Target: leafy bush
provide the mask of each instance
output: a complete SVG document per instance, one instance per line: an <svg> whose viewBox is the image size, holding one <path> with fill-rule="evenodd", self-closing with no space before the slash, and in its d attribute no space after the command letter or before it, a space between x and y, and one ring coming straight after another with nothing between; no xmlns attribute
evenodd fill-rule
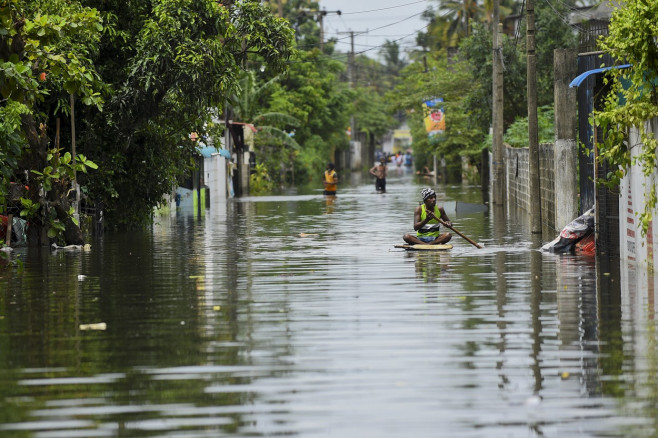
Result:
<svg viewBox="0 0 658 438"><path fill-rule="evenodd" d="M554 110L552 105L538 107L538 133L539 143L549 143L554 141ZM504 142L513 147L528 147L528 120L526 116L521 118L517 118L507 130L504 135Z"/></svg>

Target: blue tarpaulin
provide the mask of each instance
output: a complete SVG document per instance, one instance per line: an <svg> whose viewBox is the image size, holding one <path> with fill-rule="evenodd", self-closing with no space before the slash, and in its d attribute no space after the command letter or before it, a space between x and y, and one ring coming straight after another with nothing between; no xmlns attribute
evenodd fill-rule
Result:
<svg viewBox="0 0 658 438"><path fill-rule="evenodd" d="M623 64L625 65L614 66L595 69L587 71L577 76L569 85L570 88L577 87L586 79L591 75L601 73L613 69L623 69L628 68L632 66L631 64Z"/></svg>
<svg viewBox="0 0 658 438"><path fill-rule="evenodd" d="M202 147L199 151L201 155L205 158L210 158L213 154L217 154L218 153L225 158L230 160L231 159L231 155L229 151L225 149L218 149L214 147L210 146Z"/></svg>

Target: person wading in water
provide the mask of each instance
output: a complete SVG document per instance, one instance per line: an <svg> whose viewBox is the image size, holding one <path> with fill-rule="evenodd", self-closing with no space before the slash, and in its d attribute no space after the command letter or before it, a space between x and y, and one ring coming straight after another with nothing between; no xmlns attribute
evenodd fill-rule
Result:
<svg viewBox="0 0 658 438"><path fill-rule="evenodd" d="M324 177L323 181L324 185L324 195L331 196L335 196L337 190L338 176L336 172L334 163L330 162L326 165L326 170L324 173Z"/></svg>
<svg viewBox="0 0 658 438"><path fill-rule="evenodd" d="M386 186L387 168L386 163L388 158L384 155L381 159L379 164L375 164L369 171L369 174L376 177L375 187L377 192L382 193L386 193Z"/></svg>
<svg viewBox="0 0 658 438"><path fill-rule="evenodd" d="M416 208L414 212L414 229L417 232L415 236L408 233L403 236L403 240L409 244L445 244L451 240L452 235L448 232L440 234L440 223L437 217L445 222L448 227L452 226L451 222L443 208L436 205L437 197L435 191L430 188L424 188L421 192L423 203Z"/></svg>

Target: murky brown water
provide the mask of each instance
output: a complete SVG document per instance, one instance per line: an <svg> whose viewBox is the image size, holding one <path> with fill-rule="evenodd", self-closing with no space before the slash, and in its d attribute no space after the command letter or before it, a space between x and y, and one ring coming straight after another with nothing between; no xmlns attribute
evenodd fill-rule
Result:
<svg viewBox="0 0 658 438"><path fill-rule="evenodd" d="M536 250L542 242L529 234L526 220L494 212L465 214L447 211L457 228L486 247L477 249L456 235L448 253L407 253L393 247L411 227L421 181L393 174L385 195L376 195L370 180L341 188L336 200L327 200L317 192L245 199L214 207L200 219L185 211L161 218L152 231L106 236L88 252L17 251L25 270L0 270L0 437L164 437L273 436L328 437L601 437L656 436L657 353L655 323L654 278L641 270L621 270L608 260L543 254ZM478 202L481 198L478 187L440 186L440 200Z"/></svg>

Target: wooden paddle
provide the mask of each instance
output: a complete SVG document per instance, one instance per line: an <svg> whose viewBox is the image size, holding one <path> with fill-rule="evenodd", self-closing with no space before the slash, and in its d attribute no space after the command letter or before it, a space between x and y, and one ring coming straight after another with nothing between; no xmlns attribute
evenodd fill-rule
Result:
<svg viewBox="0 0 658 438"><path fill-rule="evenodd" d="M440 218L433 214L432 215L433 217L443 225L450 229L463 238L476 247L480 249L483 248L482 246L466 236L456 229L449 225L444 221Z"/></svg>

